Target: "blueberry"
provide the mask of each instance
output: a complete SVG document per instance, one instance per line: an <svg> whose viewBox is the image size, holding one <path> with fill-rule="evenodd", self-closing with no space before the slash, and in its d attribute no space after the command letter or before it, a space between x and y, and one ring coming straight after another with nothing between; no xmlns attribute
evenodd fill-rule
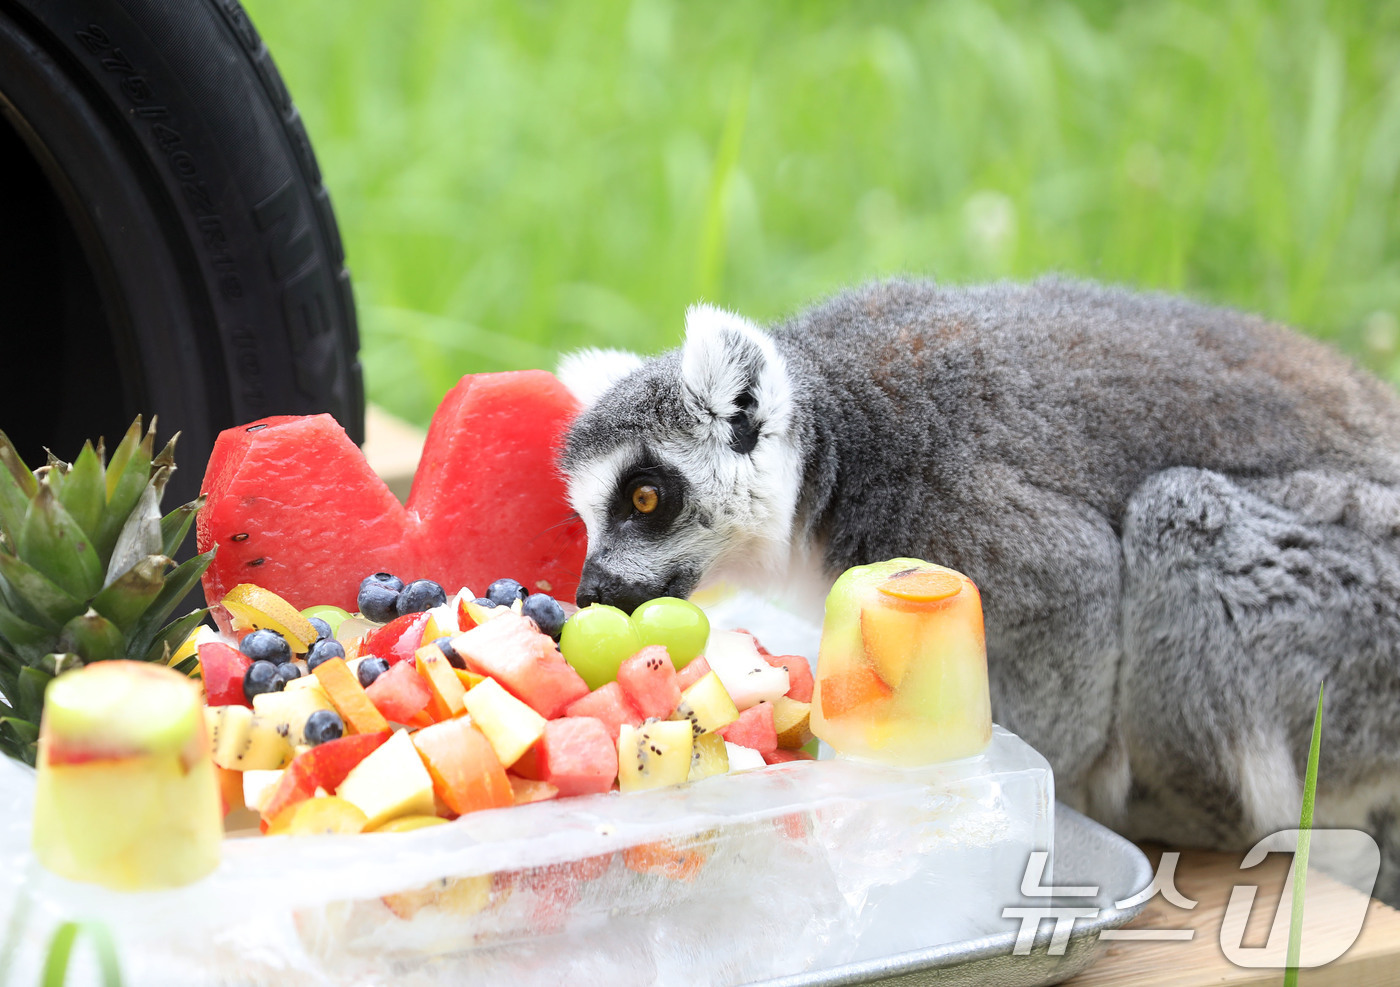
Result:
<svg viewBox="0 0 1400 987"><path fill-rule="evenodd" d="M345 647L336 639L328 639L323 641L319 641L312 645L307 657L307 671L314 671L317 666L326 661L336 657L345 658Z"/></svg>
<svg viewBox="0 0 1400 987"><path fill-rule="evenodd" d="M344 724L341 718L335 711L327 709L319 709L311 714L306 720L303 730L303 735L308 744L315 746L341 738L344 733Z"/></svg>
<svg viewBox="0 0 1400 987"><path fill-rule="evenodd" d="M329 624L321 618L315 617L310 617L309 622L317 632L316 640L323 640L333 636L332 630Z"/></svg>
<svg viewBox="0 0 1400 987"><path fill-rule="evenodd" d="M361 584L362 589L367 583L373 583L386 586L396 593L400 591L404 588L404 582L398 577L386 572L379 572L366 577Z"/></svg>
<svg viewBox="0 0 1400 987"><path fill-rule="evenodd" d="M244 654L255 661L268 661L278 665L292 660L292 651L289 643L281 634L270 629L259 629L252 632L242 639L238 649Z"/></svg>
<svg viewBox="0 0 1400 987"><path fill-rule="evenodd" d="M400 592L386 584L373 582L372 578L364 581L358 593L357 604L361 613L370 620L385 624L398 616L397 608Z"/></svg>
<svg viewBox="0 0 1400 987"><path fill-rule="evenodd" d="M253 662L245 674L243 687L246 698L251 703L256 695L278 691L284 688L285 683L279 674L278 665L269 660L259 660Z"/></svg>
<svg viewBox="0 0 1400 987"><path fill-rule="evenodd" d="M458 654L452 646L450 637L444 636L434 640L432 643L439 648L452 666L455 668L466 670L466 665L464 659Z"/></svg>
<svg viewBox="0 0 1400 987"><path fill-rule="evenodd" d="M560 604L547 594L535 593L527 597L522 607L522 614L533 619L541 632L558 641L565 621L565 614Z"/></svg>
<svg viewBox="0 0 1400 987"><path fill-rule="evenodd" d="M425 611L433 607L445 605L448 597L441 585L429 579L419 579L408 584L399 595L397 603L397 615L402 616Z"/></svg>
<svg viewBox="0 0 1400 987"><path fill-rule="evenodd" d="M358 665L357 670L358 681L362 687L367 688L381 675L388 670L389 664L386 659L375 656L364 658Z"/></svg>
<svg viewBox="0 0 1400 987"><path fill-rule="evenodd" d="M284 687L288 683L302 676L302 669L295 662L287 662L277 666L278 676L282 681Z"/></svg>
<svg viewBox="0 0 1400 987"><path fill-rule="evenodd" d="M495 608L497 605L495 601L485 597L479 597L474 600L474 603L485 608Z"/></svg>
<svg viewBox="0 0 1400 987"><path fill-rule="evenodd" d="M517 600L523 601L528 595L524 585L513 579L503 578L495 581L488 588L486 596L499 605L509 607Z"/></svg>

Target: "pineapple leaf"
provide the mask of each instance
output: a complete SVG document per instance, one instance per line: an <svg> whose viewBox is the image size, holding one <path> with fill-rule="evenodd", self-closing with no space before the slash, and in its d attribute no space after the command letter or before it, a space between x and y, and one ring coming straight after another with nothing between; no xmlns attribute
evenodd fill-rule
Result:
<svg viewBox="0 0 1400 987"><path fill-rule="evenodd" d="M50 650L53 638L53 632L34 625L17 616L5 606L0 606L0 653L9 652L24 662L36 661Z"/></svg>
<svg viewBox="0 0 1400 987"><path fill-rule="evenodd" d="M173 621L157 636L144 656L144 660L168 662L169 657L189 636L208 614L208 609L199 609Z"/></svg>
<svg viewBox="0 0 1400 987"><path fill-rule="evenodd" d="M90 441L85 443L66 478L59 494L64 507L89 536L95 536L106 503L104 470L97 452Z"/></svg>
<svg viewBox="0 0 1400 987"><path fill-rule="evenodd" d="M206 497L202 495L196 499L176 508L164 517L161 522L161 530L163 542L162 550L165 555L173 557L184 539L197 514L206 501Z"/></svg>
<svg viewBox="0 0 1400 987"><path fill-rule="evenodd" d="M71 653L50 653L40 660L37 667L52 676L56 677L68 671L83 667L85 663L79 655Z"/></svg>
<svg viewBox="0 0 1400 987"><path fill-rule="evenodd" d="M144 439L140 438L141 419L138 417L126 434L114 454L106 475L107 495L107 508L95 540L99 552L104 558L110 555L131 511L136 507L151 478L151 450L154 439L153 432L148 432Z"/></svg>
<svg viewBox="0 0 1400 987"><path fill-rule="evenodd" d="M45 627L52 632L58 631L69 619L83 612L85 606L82 600L56 584L46 576L15 556L0 551L0 607L6 607L30 623Z"/></svg>
<svg viewBox="0 0 1400 987"><path fill-rule="evenodd" d="M152 554L142 559L102 590L91 602L92 608L111 621L125 633L156 598L164 585L166 572L174 563L172 559L160 554Z"/></svg>
<svg viewBox="0 0 1400 987"><path fill-rule="evenodd" d="M36 760L39 728L32 722L14 717L0 717L0 747L8 756L33 766Z"/></svg>
<svg viewBox="0 0 1400 987"><path fill-rule="evenodd" d="M6 533L11 543L15 541L22 524L29 501L37 492L37 480L23 463L7 436L0 430L0 533Z"/></svg>
<svg viewBox="0 0 1400 987"><path fill-rule="evenodd" d="M30 503L17 540L17 555L72 595L85 599L96 593L102 586L102 564L88 536L56 498L46 479L39 484L37 495Z"/></svg>
<svg viewBox="0 0 1400 987"><path fill-rule="evenodd" d="M22 668L17 677L16 695L14 697L14 707L21 716L33 722L39 721L42 713L45 687L54 677L34 666Z"/></svg>
<svg viewBox="0 0 1400 987"><path fill-rule="evenodd" d="M146 611L133 625L129 633L127 657L133 660L141 660L145 658L159 635L162 625L182 599L197 583L213 557L214 549L189 559L167 574L164 586L154 601Z"/></svg>
<svg viewBox="0 0 1400 987"><path fill-rule="evenodd" d="M90 607L86 612L72 619L64 626L58 638L58 646L68 654L76 654L86 662L124 657L125 639L120 629L112 622Z"/></svg>
<svg viewBox="0 0 1400 987"><path fill-rule="evenodd" d="M143 559L160 553L162 547L161 522L158 505L159 495L154 477L145 487L135 507L127 517L112 551L103 585L108 586Z"/></svg>
<svg viewBox="0 0 1400 987"><path fill-rule="evenodd" d="M177 671L193 678L199 670L199 660L197 654L188 656L186 658L172 666Z"/></svg>

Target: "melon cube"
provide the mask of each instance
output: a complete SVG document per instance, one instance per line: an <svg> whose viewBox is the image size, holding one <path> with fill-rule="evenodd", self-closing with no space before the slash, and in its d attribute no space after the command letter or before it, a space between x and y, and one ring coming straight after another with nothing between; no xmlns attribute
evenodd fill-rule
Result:
<svg viewBox="0 0 1400 987"><path fill-rule="evenodd" d="M694 659L678 672L678 684L683 692L697 682L706 675L713 671L703 655Z"/></svg>
<svg viewBox="0 0 1400 987"><path fill-rule="evenodd" d="M717 675L711 671L683 692L674 715L675 719L687 719L691 724L696 737L718 730L737 720L740 714Z"/></svg>
<svg viewBox="0 0 1400 987"><path fill-rule="evenodd" d="M459 815L485 809L514 805L514 795L503 766L486 737L469 721L459 718L444 721L418 731L412 735L413 742L431 775L436 793L451 810Z"/></svg>
<svg viewBox="0 0 1400 987"><path fill-rule="evenodd" d="M728 756L729 772L732 773L764 767L767 763L765 755L751 748L725 741L726 751Z"/></svg>
<svg viewBox="0 0 1400 987"><path fill-rule="evenodd" d="M588 694L589 688L580 675L560 655L552 639L539 631L532 620L508 611L454 638L451 646L464 660L469 670L493 678L546 719L560 715L569 704Z"/></svg>
<svg viewBox="0 0 1400 987"><path fill-rule="evenodd" d="M543 735L546 721L540 714L510 694L492 678L488 678L465 694L463 701L466 711L475 725L487 738L503 765L511 766Z"/></svg>
<svg viewBox="0 0 1400 987"><path fill-rule="evenodd" d="M643 718L627 700L618 682L612 681L569 705L564 712L565 717L592 717L598 719L607 727L611 739L615 744L621 725L640 726Z"/></svg>
<svg viewBox="0 0 1400 987"><path fill-rule="evenodd" d="M718 733L707 733L694 738L691 766L687 781L694 782L710 776L729 772L729 762L726 743Z"/></svg>
<svg viewBox="0 0 1400 987"><path fill-rule="evenodd" d="M313 672L322 685L333 705L344 721L348 733L378 733L389 729L389 723L369 699L355 675L350 672L344 660L338 657L321 662Z"/></svg>
<svg viewBox="0 0 1400 987"><path fill-rule="evenodd" d="M417 670L429 687L431 693L429 707L430 712L436 720L445 720L463 711L462 700L466 690L462 682L440 648L431 643L415 651L415 662Z"/></svg>
<svg viewBox="0 0 1400 987"><path fill-rule="evenodd" d="M742 711L736 721L718 731L728 743L745 747L763 753L770 753L778 748L778 739L774 721L774 708L772 703L762 702Z"/></svg>
<svg viewBox="0 0 1400 987"><path fill-rule="evenodd" d="M562 796L590 794L610 791L618 773L618 753L608 727L601 720L584 716L574 716L547 721L542 737L534 748L541 780L554 785Z"/></svg>
<svg viewBox="0 0 1400 987"><path fill-rule="evenodd" d="M338 787L337 795L358 807L367 817L365 828L372 828L390 819L411 814L431 815L435 813L433 781L408 734L399 730L354 767Z"/></svg>
<svg viewBox="0 0 1400 987"><path fill-rule="evenodd" d="M810 703L797 701L785 695L776 700L773 705L773 713L774 727L777 733L779 748L799 749L814 739L810 727Z"/></svg>
<svg viewBox="0 0 1400 987"><path fill-rule="evenodd" d="M665 647L658 645L652 645L643 648L620 664L616 679L625 697L645 718L665 718L671 715L680 701L681 693L676 670Z"/></svg>

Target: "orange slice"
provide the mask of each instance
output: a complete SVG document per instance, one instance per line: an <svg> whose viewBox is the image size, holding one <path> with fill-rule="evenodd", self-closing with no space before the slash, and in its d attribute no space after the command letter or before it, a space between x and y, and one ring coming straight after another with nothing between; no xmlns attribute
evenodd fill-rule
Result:
<svg viewBox="0 0 1400 987"><path fill-rule="evenodd" d="M962 590L963 581L960 577L950 572L938 570L922 570L906 575L890 578L878 586L878 590L885 595L912 602L935 602L955 595Z"/></svg>

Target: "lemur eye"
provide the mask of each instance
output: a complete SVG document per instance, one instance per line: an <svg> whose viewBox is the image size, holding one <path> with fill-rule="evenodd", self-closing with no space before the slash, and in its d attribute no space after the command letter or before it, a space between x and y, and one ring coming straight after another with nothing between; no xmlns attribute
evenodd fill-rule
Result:
<svg viewBox="0 0 1400 987"><path fill-rule="evenodd" d="M658 505L659 499L659 494L656 487L644 484L635 487L632 493L632 505L640 513L648 514L654 511Z"/></svg>

